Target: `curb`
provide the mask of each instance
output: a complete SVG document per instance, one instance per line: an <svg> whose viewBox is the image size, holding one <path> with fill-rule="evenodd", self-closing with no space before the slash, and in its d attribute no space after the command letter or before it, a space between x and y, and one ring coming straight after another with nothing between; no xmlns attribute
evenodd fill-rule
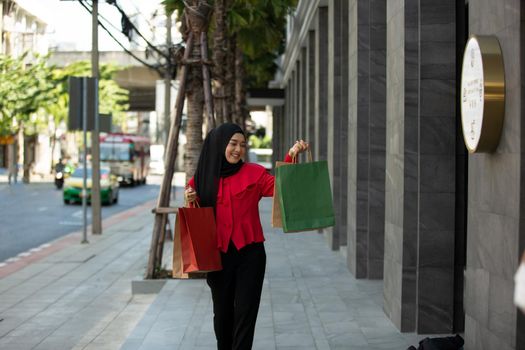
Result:
<svg viewBox="0 0 525 350"><path fill-rule="evenodd" d="M35 248L30 250L31 254L25 253L19 254L20 259L14 261L10 261L12 258L0 263L0 279L8 276L31 264L41 260L48 256L74 244L82 241L82 231L75 231ZM106 229L120 222L145 211L150 212L151 208L155 206L156 200L151 200L144 203L115 214L101 221L103 229ZM88 225L87 232L91 231L91 225Z"/></svg>

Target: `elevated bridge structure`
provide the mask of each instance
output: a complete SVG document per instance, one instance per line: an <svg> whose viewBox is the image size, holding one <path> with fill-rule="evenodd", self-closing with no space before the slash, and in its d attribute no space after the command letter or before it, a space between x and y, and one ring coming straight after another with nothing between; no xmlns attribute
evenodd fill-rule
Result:
<svg viewBox="0 0 525 350"><path fill-rule="evenodd" d="M156 81L163 78L154 70L144 65L123 51L101 51L99 54L99 63L112 63L125 68L115 74L115 81L122 87L130 91L129 99L130 111L155 111L155 91ZM59 67L63 67L75 62L84 60L91 61L91 51L57 51L50 53L49 63ZM159 64L155 59L145 57L145 51L132 51L133 54L142 60L152 65Z"/></svg>

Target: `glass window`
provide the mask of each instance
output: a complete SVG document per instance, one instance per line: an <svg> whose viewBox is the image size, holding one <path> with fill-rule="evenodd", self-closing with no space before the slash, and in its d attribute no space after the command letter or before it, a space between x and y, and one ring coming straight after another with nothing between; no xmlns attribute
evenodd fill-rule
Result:
<svg viewBox="0 0 525 350"><path fill-rule="evenodd" d="M130 154L131 156L130 147L131 145L126 143L101 143L100 148L100 161L130 161Z"/></svg>

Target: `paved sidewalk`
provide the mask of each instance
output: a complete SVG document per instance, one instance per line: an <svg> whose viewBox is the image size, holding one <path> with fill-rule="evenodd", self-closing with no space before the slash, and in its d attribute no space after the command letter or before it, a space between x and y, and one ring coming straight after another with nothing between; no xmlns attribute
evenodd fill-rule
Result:
<svg viewBox="0 0 525 350"><path fill-rule="evenodd" d="M315 232L284 234L279 230L270 228L271 199L263 199L261 205L261 216L266 236L267 268L253 349L267 350L272 349L292 350L321 349L405 349L424 337L413 334L400 334L382 311L382 281L355 280L345 266L344 259L339 253L330 251L322 235ZM211 295L204 280L169 280L123 346L122 350L216 349L213 331Z"/></svg>
<svg viewBox="0 0 525 350"><path fill-rule="evenodd" d="M210 292L204 280L169 280L159 294L131 295L131 281L141 279L147 262L153 219L151 202L107 219L103 236L89 236L90 244L80 245L80 233L51 243L60 247L2 276L0 266L0 349L12 350L33 349L146 349L150 350L175 349L215 349ZM382 282L355 280L345 267L344 259L339 253L330 251L322 235L314 232L286 234L270 228L271 199L264 199L260 207L267 239L266 248L268 257L267 270L253 349L406 349L409 344L415 344L421 336L399 333L382 312Z"/></svg>
<svg viewBox="0 0 525 350"><path fill-rule="evenodd" d="M151 233L151 214L152 202L116 215L104 222L104 227L121 218L121 222L115 222L100 236L89 235L90 244L80 244L81 236L77 233L52 242L50 246L62 245L62 249L38 260L0 279L0 349L12 350L27 349L118 349L154 299L155 295L131 296L131 281L141 275L144 269Z"/></svg>

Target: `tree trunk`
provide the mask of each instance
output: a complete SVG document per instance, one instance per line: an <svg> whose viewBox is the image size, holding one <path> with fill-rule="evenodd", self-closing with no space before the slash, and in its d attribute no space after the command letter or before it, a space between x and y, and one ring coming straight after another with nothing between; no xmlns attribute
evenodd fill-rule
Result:
<svg viewBox="0 0 525 350"><path fill-rule="evenodd" d="M203 139L203 134L202 130L203 126L204 97L202 67L199 65L193 65L189 67L186 93L187 107L186 146L185 144L184 165L186 176L188 180L194 175L197 165L200 152L202 147ZM197 37L193 42L194 43L192 51L190 55L190 59L200 59L200 43Z"/></svg>
<svg viewBox="0 0 525 350"><path fill-rule="evenodd" d="M54 153L56 145L56 136L57 128L55 125L54 129L53 136L51 139L52 143L51 148L51 161L50 174L53 174L55 166L54 159Z"/></svg>
<svg viewBox="0 0 525 350"><path fill-rule="evenodd" d="M245 117L243 101L244 99L244 78L243 55L239 47L237 47L235 51L235 104L234 117L235 123L245 128L244 121Z"/></svg>
<svg viewBox="0 0 525 350"><path fill-rule="evenodd" d="M215 83L214 92L215 113L218 125L223 124L226 120L224 107L225 101L225 76L227 60L227 48L226 43L227 39L226 14L227 0L215 0L215 28L214 35L213 58L214 65L213 70Z"/></svg>
<svg viewBox="0 0 525 350"><path fill-rule="evenodd" d="M226 117L226 121L233 122L234 107L235 99L234 101L235 91L235 60L236 40L236 36L230 36L227 41L226 69L225 76L226 80L224 89L225 95L223 107L224 113Z"/></svg>

